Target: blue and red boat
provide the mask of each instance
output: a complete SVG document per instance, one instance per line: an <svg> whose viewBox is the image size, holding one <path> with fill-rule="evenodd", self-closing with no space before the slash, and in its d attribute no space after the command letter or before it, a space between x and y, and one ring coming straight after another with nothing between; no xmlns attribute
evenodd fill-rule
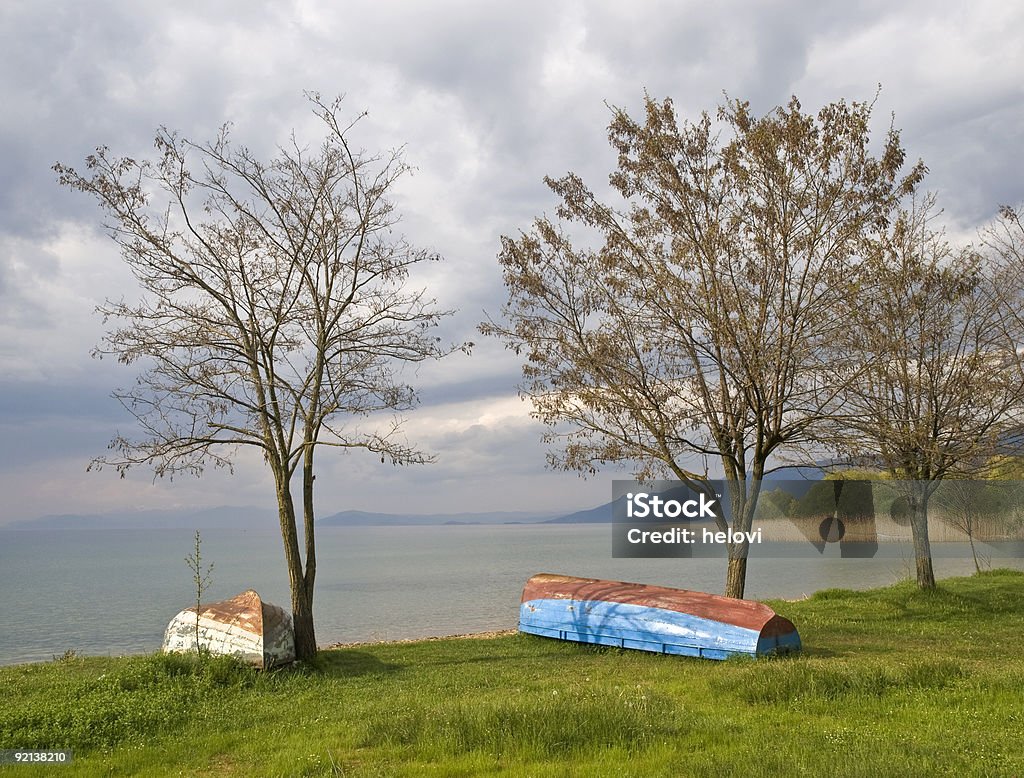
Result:
<svg viewBox="0 0 1024 778"><path fill-rule="evenodd" d="M712 659L725 659L733 655L759 656L800 650L801 644L798 632L792 623L761 603L700 592L641 584L540 573L530 578L524 588L520 610L519 631L569 641Z"/></svg>

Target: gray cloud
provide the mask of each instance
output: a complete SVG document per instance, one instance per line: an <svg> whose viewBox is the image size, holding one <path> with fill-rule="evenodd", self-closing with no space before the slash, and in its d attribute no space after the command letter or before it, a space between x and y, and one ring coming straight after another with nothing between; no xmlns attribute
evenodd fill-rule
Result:
<svg viewBox="0 0 1024 778"><path fill-rule="evenodd" d="M99 143L127 156L149 154L155 128L165 124L201 141L230 119L237 138L265 156L294 128L299 137L315 140L318 130L301 95L303 89L346 94L346 111L370 110L356 135L370 151L401 146L417 171L394 192L409 239L448 258L416 279L457 313L442 329L446 339L481 341L474 326L505 299L495 257L500 234L513 234L558 205L541 178L573 170L599 190L615 162L605 136L610 104L638 111L645 89L656 98L671 96L686 119L716 108L724 91L764 112L796 93L809 110L835 98L872 99L880 81L876 130L883 133L893 111L911 159L924 158L950 226L969 236L1000 204L1024 201L1024 163L1018 153L1024 133L1024 63L1017 32L1024 26L1024 10L1006 3L860 3L838 6L804 3L595 2L491 4L468 2L178 3L173 9L121 0L88 3L9 2L0 7L0 366L0 420L6 436L28 439L32 471L5 468L5 490L21 490L19 516L58 512L88 497L96 507L170 498L168 488L146 489L141 474L122 488L111 479L79 480L77 458L105 445L121 417L108 392L131 381L130 371L87 358L103 329L91 310L103 297L138 294L111 244L97 234L98 212L86 197L59 189L50 167L56 160L76 165ZM544 469L539 427L510 411L520 365L496 343L481 343L472 358L459 356L409 375L422 389L422 404L409 421L442 456L433 468L392 470L359 455L325 458L324 501L332 507L354 489L373 482L399 502L411 493L437 511L462 498L492 510L592 504L604 488ZM264 477L259 464L243 459L236 479L206 478L177 487L176 497L215 505ZM65 474L67 489L58 488L55 472Z"/></svg>

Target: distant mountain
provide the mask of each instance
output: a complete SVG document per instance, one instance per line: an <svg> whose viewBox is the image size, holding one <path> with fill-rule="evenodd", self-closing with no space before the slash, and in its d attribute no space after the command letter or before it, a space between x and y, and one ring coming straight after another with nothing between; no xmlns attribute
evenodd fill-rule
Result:
<svg viewBox="0 0 1024 778"><path fill-rule="evenodd" d="M620 497L619 499L587 510L580 511L543 522L549 524L601 523L612 523L615 503L621 503L622 512L624 512L625 497ZM685 487L679 487L676 495L677 489L671 489L665 492L660 492L659 495L664 499L688 499L689 493Z"/></svg>
<svg viewBox="0 0 1024 778"><path fill-rule="evenodd" d="M821 465L793 466L787 466L765 475L763 482L784 480L795 481L799 481L804 480L812 482L822 480L828 471L827 468L832 465L823 462Z"/></svg>
<svg viewBox="0 0 1024 778"><path fill-rule="evenodd" d="M590 509L580 511L548 520L542 523L551 524L603 523L611 523L613 520L613 503L610 502Z"/></svg>
<svg viewBox="0 0 1024 778"><path fill-rule="evenodd" d="M234 506L220 506L211 508L168 509L141 511L122 511L105 514L70 514L52 515L0 525L0 529L271 529L279 527L276 509ZM536 523L550 519L553 512L466 512L447 514L392 514L350 510L329 515L317 521L317 526L411 526Z"/></svg>
<svg viewBox="0 0 1024 778"><path fill-rule="evenodd" d="M348 510L325 517L317 521L318 526L424 526L447 525L534 523L544 522L551 518L552 513L520 512L469 512L450 514L395 514Z"/></svg>
<svg viewBox="0 0 1024 778"><path fill-rule="evenodd" d="M72 514L52 515L0 525L0 529L272 529L279 527L276 509L247 506L219 506L199 509L194 508L112 512L107 514ZM535 523L555 524L608 523L612 522L612 502L561 516L550 512L470 512L427 514L401 513L383 513L349 510L332 514L318 520L316 525L326 527L381 526L412 526L528 524ZM823 478L823 469L814 467L792 467L765 477L765 482L784 480L806 480L808 485Z"/></svg>
<svg viewBox="0 0 1024 778"><path fill-rule="evenodd" d="M825 472L821 467L813 466L793 466L783 468L765 476L763 484L778 483L784 481L793 482L788 490L795 493L798 497L803 495L813 483L823 479ZM610 502L590 509L580 511L548 520L542 523L551 524L604 523L612 523L614 502ZM673 494L669 493L662 493L664 498L671 499ZM801 484L795 482L806 482L806 488ZM620 498L617 502L624 502L624 498Z"/></svg>
<svg viewBox="0 0 1024 778"><path fill-rule="evenodd" d="M0 526L0 529L226 529L264 529L278 526L276 511L264 508L235 506L222 506L202 509L193 508L111 512L107 514L72 514L50 515L34 519L17 521Z"/></svg>

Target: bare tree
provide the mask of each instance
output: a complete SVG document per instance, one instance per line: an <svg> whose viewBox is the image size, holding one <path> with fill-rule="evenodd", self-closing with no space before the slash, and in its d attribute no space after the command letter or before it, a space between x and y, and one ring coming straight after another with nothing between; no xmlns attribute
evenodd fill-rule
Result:
<svg viewBox="0 0 1024 778"><path fill-rule="evenodd" d="M122 473L138 464L152 465L157 475L200 474L206 465L230 466L232 454L242 445L259 449L272 474L290 583L297 657L307 659L317 652L312 614L316 561L314 510L315 453L320 446L367 449L396 464L423 463L432 459L400 438L398 412L414 406L415 390L400 379L400 364L438 358L450 352L431 331L445 314L424 292L406 289L409 268L440 257L412 246L393 231L399 219L389 195L395 182L409 170L398 151L373 156L352 146L350 134L361 115L346 123L340 117L340 99L327 103L311 93L312 110L325 126L325 136L316 148L305 147L294 137L267 163L231 140L227 124L212 142L195 143L162 128L156 136L157 159L144 161L116 157L104 146L88 157L85 176L62 164L55 165L61 184L94 195L105 215L105 224L146 295L140 302L107 301L98 311L124 324L111 330L95 353L146 367L134 387L114 394L139 422L141 437L115 436L109 453L91 466L113 465ZM393 415L388 429L361 430L351 420L382 412ZM301 506L297 511L290 488L297 474L301 482Z"/></svg>
<svg viewBox="0 0 1024 778"><path fill-rule="evenodd" d="M619 166L609 179L621 202L606 205L574 173L546 183L561 199L558 217L597 239L595 248L577 247L559 225L541 217L529 234L503 240L499 255L509 296L502 319L481 326L525 355L523 394L532 400L536 416L552 427L547 442L564 444L549 455L553 466L589 472L611 462L632 467L637 478L667 476L706 491L709 458L719 460L730 490L733 530L750 530L762 479L787 451L795 455L814 438L815 427L834 397L837 372L826 363L827 345L845 325L841 315L864 233L886 223L888 214L925 174L921 162L902 175L905 156L896 131L890 128L878 158L869 153L870 104L836 102L809 116L796 100L758 119L745 102L731 102L718 109L718 120L731 137L721 142L707 113L697 123L678 122L672 103L647 99L643 124L616 109L608 132ZM730 544L726 594L743 597L748 549L745 541Z"/></svg>
<svg viewBox="0 0 1024 778"><path fill-rule="evenodd" d="M1015 345L1007 336L1005 309L980 256L971 248L953 248L931 224L935 216L934 197L927 197L902 210L890 229L880 236L865 265L864 285L859 289L860 304L854 308L837 345L860 361L857 380L846 383L841 396L845 427L831 437L841 450L860 463L869 462L886 469L908 501L915 554L917 582L921 588L935 588L927 519L929 501L943 479L982 474L1008 433L1018 427L1024 388L1015 375Z"/></svg>
<svg viewBox="0 0 1024 778"><path fill-rule="evenodd" d="M1024 526L1024 482L1013 472L1017 467L1006 468L1007 462L1017 458L996 455L981 472L970 468L967 477L954 476L946 477L929 500L929 521L937 519L966 536L976 571L981 573L983 566L991 567L993 554L978 548L978 544L999 544L1022 539L1021 531ZM1008 449L1014 443L999 442L999 449Z"/></svg>
<svg viewBox="0 0 1024 778"><path fill-rule="evenodd" d="M1016 268L1019 272L1024 273L1024 205L1013 207L1004 205L999 208L998 217L982 231L982 243L990 249L1002 266Z"/></svg>
<svg viewBox="0 0 1024 778"><path fill-rule="evenodd" d="M999 208L997 217L981 231L980 237L988 258L994 267L997 279L994 285L994 290L1004 306L1006 339L1017 344L1015 352L1020 380L1024 382L1024 296L1024 205L1013 207L1004 205ZM1016 436L1019 441L1024 442L1024 429Z"/></svg>

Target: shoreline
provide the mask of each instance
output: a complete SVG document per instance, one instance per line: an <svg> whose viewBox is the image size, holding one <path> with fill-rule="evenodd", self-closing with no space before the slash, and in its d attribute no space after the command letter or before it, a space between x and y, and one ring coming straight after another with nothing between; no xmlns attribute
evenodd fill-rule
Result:
<svg viewBox="0 0 1024 778"><path fill-rule="evenodd" d="M98 645L76 647L73 641L56 645L51 649L13 647L10 653L0 659L0 669L50 663L61 657L70 646L76 655L84 658L101 657L114 658L149 654L158 650L160 645L155 633L149 645L126 646ZM774 600L780 603L798 603L811 597L822 588L841 588L859 590L888 586L912 576L913 568L909 566L898 567L894 564L902 560L891 559L883 574L874 575L875 581L839 581L832 583L817 581L808 581L809 586L792 587L787 591L779 591L751 598L760 601ZM375 636L371 634L361 639L325 639L322 643L318 642L318 649L352 648L388 644L403 644L454 639L484 639L511 636L517 632L513 619L509 617L506 629L493 629L476 632L457 632L446 634L422 635L406 637ZM948 578L972 577L974 572L968 557L960 570L943 569L943 565L951 560L936 556L936 576L939 583ZM1002 568L1024 570L1024 561L1019 556L982 559L985 572ZM710 592L721 591L715 586L704 589ZM458 631L459 625L451 625ZM859 560L845 560L854 563Z"/></svg>
<svg viewBox="0 0 1024 778"><path fill-rule="evenodd" d="M462 633L446 635L409 638L387 639L367 641L341 642L318 646L318 650L331 650L341 648L350 648L364 646L373 646L393 644L404 644L441 641L455 639L471 640L489 639L510 636L518 633L517 627L501 630L494 630L472 633Z"/></svg>

